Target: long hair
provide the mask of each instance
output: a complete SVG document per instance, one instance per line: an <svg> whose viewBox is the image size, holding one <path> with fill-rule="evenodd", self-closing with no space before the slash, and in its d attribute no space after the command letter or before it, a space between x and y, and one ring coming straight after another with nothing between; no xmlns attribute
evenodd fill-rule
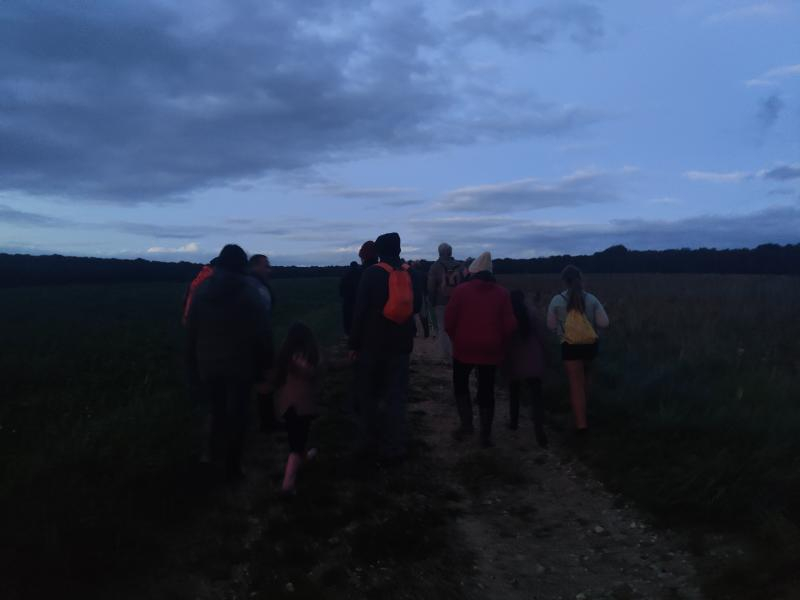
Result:
<svg viewBox="0 0 800 600"><path fill-rule="evenodd" d="M274 383L277 390L285 384L290 370L293 357L298 354L303 355L310 365L314 367L319 364L320 356L318 345L314 335L310 328L301 322L294 322L289 329L277 357Z"/></svg>
<svg viewBox="0 0 800 600"><path fill-rule="evenodd" d="M561 277L567 287L568 296L567 311L576 310L580 312L585 312L585 305L583 284L581 271L575 265L568 265L562 272Z"/></svg>
<svg viewBox="0 0 800 600"><path fill-rule="evenodd" d="M518 332L523 340L528 339L532 332L532 325L528 308L525 303L525 299L524 292L517 289L510 292L510 297L514 314L518 323Z"/></svg>

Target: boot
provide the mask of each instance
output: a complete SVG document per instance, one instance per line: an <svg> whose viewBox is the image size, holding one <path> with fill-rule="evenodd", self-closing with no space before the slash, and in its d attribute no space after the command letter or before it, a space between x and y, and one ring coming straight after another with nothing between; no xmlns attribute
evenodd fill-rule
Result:
<svg viewBox="0 0 800 600"><path fill-rule="evenodd" d="M544 430L544 421L545 417L544 408L544 400L542 396L541 381L537 384L533 386L531 398L532 408L532 418L534 426L535 438L538 445L542 448L547 448L548 444L548 440Z"/></svg>
<svg viewBox="0 0 800 600"><path fill-rule="evenodd" d="M471 402L469 395L463 396L459 396L457 395L455 399L460 421L460 426L453 434L454 438L460 441L465 436L474 433L473 418Z"/></svg>
<svg viewBox="0 0 800 600"><path fill-rule="evenodd" d="M510 394L509 417L509 429L514 430L518 430L519 414L519 409L520 403L519 398L517 394Z"/></svg>
<svg viewBox="0 0 800 600"><path fill-rule="evenodd" d="M301 454L292 452L289 456L286 464L284 477L281 490L283 494L291 494L295 492L297 474L303 462L303 457Z"/></svg>
<svg viewBox="0 0 800 600"><path fill-rule="evenodd" d="M481 445L486 448L494 446L494 445L491 439L491 434L494 412L494 400L482 403L479 410L480 414L480 429Z"/></svg>

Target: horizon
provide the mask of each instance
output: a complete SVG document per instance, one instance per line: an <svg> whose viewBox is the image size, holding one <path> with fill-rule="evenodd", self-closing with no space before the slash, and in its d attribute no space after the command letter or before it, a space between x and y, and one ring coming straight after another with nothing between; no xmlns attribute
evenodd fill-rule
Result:
<svg viewBox="0 0 800 600"><path fill-rule="evenodd" d="M619 249L630 253L645 252L695 252L699 251L718 252L751 252L766 246L776 246L781 248L800 247L800 243L779 244L768 242L756 246L723 248L707 247L689 247L642 250L634 248L629 248L621 244L616 244L594 252L582 254L557 254L534 257L522 257L514 258L506 256L492 256L492 261L518 261L545 260L555 258L586 258L607 253ZM141 260L154 263L173 264L186 263L201 266L209 261L197 261L178 256L164 259L148 257L130 257L65 255L56 253L44 254L12 253L0 249L0 256L17 256L41 258L48 258L52 257L97 260L113 260L136 261ZM282 264L276 263L270 259L272 267L291 269L322 269L345 268L355 260L350 263L338 264L311 263L307 264ZM436 257L407 258L402 251L400 256L405 260L421 261L431 263L435 262ZM473 256L466 256L462 259L474 260Z"/></svg>
<svg viewBox="0 0 800 600"><path fill-rule="evenodd" d="M637 250L752 248L765 243L800 243L800 52L796 40L800 7L788 1L737 2L706 0L647 5L630 0L616 3L503 1L492 8L467 0L406 3L400 8L386 1L233 4L211 0L189 7L165 0L88 5L53 2L0 4L0 87L5 115L0 127L0 252L205 263L226 243L238 243L249 253L266 253L277 266L339 266L355 260L360 243L385 231L400 231L406 258L435 258L439 242L450 242L458 259L488 250L496 257L519 258L591 254L619 244Z"/></svg>

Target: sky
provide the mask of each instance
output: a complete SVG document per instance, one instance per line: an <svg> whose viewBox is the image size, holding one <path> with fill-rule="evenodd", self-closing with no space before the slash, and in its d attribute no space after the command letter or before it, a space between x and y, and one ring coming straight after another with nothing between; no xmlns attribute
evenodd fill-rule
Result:
<svg viewBox="0 0 800 600"><path fill-rule="evenodd" d="M458 258L490 250L494 256L515 258L595 252L619 243L633 249L752 247L761 243L800 243L800 4L793 0L558 1L382 0L192 0L4 0L0 5L0 252L205 261L229 241L271 257L274 264L345 264L355 259L360 243L387 231L399 231L407 258L434 258L439 242L451 242Z"/></svg>

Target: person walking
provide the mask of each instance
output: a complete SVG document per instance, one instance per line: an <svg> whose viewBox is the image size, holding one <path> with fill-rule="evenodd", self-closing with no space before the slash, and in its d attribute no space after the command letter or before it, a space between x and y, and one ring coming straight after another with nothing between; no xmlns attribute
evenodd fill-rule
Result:
<svg viewBox="0 0 800 600"><path fill-rule="evenodd" d="M191 306L197 289L202 283L213 275L216 259L212 259L209 264L203 266L199 272L188 286L184 298L183 305L182 322L184 326L186 326Z"/></svg>
<svg viewBox="0 0 800 600"><path fill-rule="evenodd" d="M283 494L294 494L298 472L306 461L316 456L316 449L306 450L311 423L318 414L316 399L320 378L320 354L318 345L312 331L304 323L296 322L291 325L277 358L274 383L275 393L275 414L285 422L290 452L285 466L282 490Z"/></svg>
<svg viewBox="0 0 800 600"><path fill-rule="evenodd" d="M451 341L444 325L445 321L445 311L453 292L462 280L462 265L452 257L453 250L449 243L441 243L438 247L439 258L430 267L427 280L427 289L431 307L433 307L436 324L435 334L438 338L442 359L449 363L452 357L452 346Z"/></svg>
<svg viewBox="0 0 800 600"><path fill-rule="evenodd" d="M590 367L598 352L598 328L605 328L609 326L609 318L603 306L597 298L584 290L581 270L570 264L562 272L561 276L566 289L552 298L547 312L547 326L557 334L560 342L562 359L569 382L570 399L577 431L582 434L588 430L587 413L587 393L590 381Z"/></svg>
<svg viewBox="0 0 800 600"><path fill-rule="evenodd" d="M344 331L346 336L350 336L357 293L361 276L364 270L370 266L377 263L377 253L375 249L375 242L366 240L359 250L359 256L361 264L353 261L345 274L341 279L339 286L339 292L342 304L342 322Z"/></svg>
<svg viewBox="0 0 800 600"><path fill-rule="evenodd" d="M253 254L248 261L248 273L253 279L267 309L271 322L274 309L275 295L269 280L272 272L271 264L268 257L263 254ZM259 417L259 428L261 432L266 433L276 432L283 429L280 422L275 417L273 406L273 393L269 385L258 385L256 389L256 401Z"/></svg>
<svg viewBox="0 0 800 600"><path fill-rule="evenodd" d="M419 312L415 316L415 329L417 337L420 333L420 328L425 339L430 337L429 303L427 289L427 276L421 269L420 261L413 261L409 263L409 272L413 280L414 285L419 289L421 298L421 304Z"/></svg>
<svg viewBox="0 0 800 600"><path fill-rule="evenodd" d="M503 369L509 387L509 429L518 430L520 398L523 391L523 387L527 386L531 404L531 412L537 444L543 448L547 448L548 442L544 429L544 411L542 391L542 377L544 370L544 351L545 327L534 308L526 303L524 293L520 290L513 290L510 294L511 303L517 322L517 327L511 339Z"/></svg>
<svg viewBox="0 0 800 600"><path fill-rule="evenodd" d="M518 326L508 291L499 285L494 278L491 254L485 251L470 266L471 279L453 290L445 314L445 328L453 343L453 387L461 425L454 433L454 437L459 440L473 432L472 404L470 398L469 381L471 372L476 369L478 377L478 399L480 422L480 442L485 447L492 447L491 435L495 398L495 380L497 368L504 361L510 340Z"/></svg>
<svg viewBox="0 0 800 600"><path fill-rule="evenodd" d="M252 279L246 274L247 256L243 249L236 245L227 245L222 250L216 262L213 275L201 284L197 289L187 317L188 357L190 368L196 375L211 409L210 456L212 460L224 459L228 481L235 481L243 476L241 465L246 422L246 409L255 383L266 380L273 358L272 332L268 309L263 296Z"/></svg>
<svg viewBox="0 0 800 600"><path fill-rule="evenodd" d="M406 423L406 406L408 391L410 354L412 350L415 330L413 316L420 309L421 297L401 259L401 239L397 233L388 233L377 237L375 244L381 262L364 270L358 289L349 346L356 368L356 394L361 423L360 457L367 457L378 451L386 463L400 462L405 456L407 442ZM384 428L379 426L379 400L385 396L386 415Z"/></svg>

